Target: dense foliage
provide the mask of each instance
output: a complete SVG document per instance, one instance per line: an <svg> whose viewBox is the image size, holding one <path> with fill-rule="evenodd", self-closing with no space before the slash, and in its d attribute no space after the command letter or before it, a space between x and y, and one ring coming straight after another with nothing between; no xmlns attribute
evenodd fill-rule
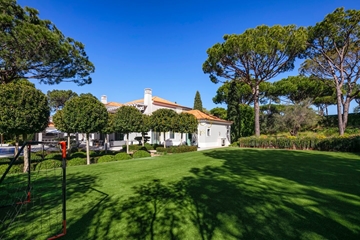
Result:
<svg viewBox="0 0 360 240"><path fill-rule="evenodd" d="M194 110L198 110L203 111L203 107L201 97L199 91L197 91L195 95L194 102L193 110L194 108Z"/></svg>
<svg viewBox="0 0 360 240"><path fill-rule="evenodd" d="M38 79L41 83L56 84L65 81L73 81L79 85L90 84L92 79L88 76L94 71L94 66L89 60L85 52L83 44L69 37L65 37L61 31L49 20L43 20L39 18L39 12L35 9L27 7L23 8L14 0L0 0L0 27L2 31L0 31L1 48L0 49L0 84L6 84L21 78Z"/></svg>

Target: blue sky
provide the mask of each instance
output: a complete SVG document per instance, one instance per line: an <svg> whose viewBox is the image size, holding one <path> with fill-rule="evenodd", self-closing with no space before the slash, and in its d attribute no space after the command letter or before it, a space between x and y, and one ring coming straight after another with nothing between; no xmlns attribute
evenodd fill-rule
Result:
<svg viewBox="0 0 360 240"><path fill-rule="evenodd" d="M39 10L41 19L50 19L65 35L73 38L85 44L85 48L90 60L94 63L96 69L92 77L94 83L80 87L73 83L62 83L58 85L35 84L44 92L55 89L73 90L78 93L91 93L100 99L101 95L107 95L108 100L123 103L143 97L144 88L151 88L154 95L192 108L196 91L200 92L203 105L208 110L221 105L213 104L212 99L220 85L212 83L207 75L202 72L202 65L207 57L206 50L218 42L222 42L223 34L240 34L246 30L263 24L271 26L275 24L305 26L313 25L323 19L325 15L340 7L347 9L360 9L360 0L304 0L300 1L286 0L254 0L250 1L186 0L159 1L145 0L120 1L112 0L63 0L59 1L51 0L18 0L19 5L32 7ZM277 77L273 81L279 80L289 75L297 75L299 71L295 70ZM335 114L335 108L331 108L330 113Z"/></svg>

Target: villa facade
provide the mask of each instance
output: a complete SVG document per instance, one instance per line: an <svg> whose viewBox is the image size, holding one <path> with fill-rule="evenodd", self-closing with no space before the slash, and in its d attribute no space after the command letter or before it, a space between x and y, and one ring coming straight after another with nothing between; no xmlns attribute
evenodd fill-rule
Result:
<svg viewBox="0 0 360 240"><path fill-rule="evenodd" d="M167 146L174 146L182 144L180 143L191 145L197 145L199 148L227 146L230 144L230 127L232 122L227 121L191 108L177 104L176 102L172 102L156 96L152 96L152 91L149 87L144 90L144 98L132 101L126 103L108 102L105 95L101 96L101 101L105 106L109 112L115 112L122 106L133 106L143 113L150 115L155 111L162 108L172 109L178 113L185 112L192 114L198 119L199 123L197 132L190 134L183 134L183 139L181 139L181 133L167 132L164 139L163 133L149 131L147 135L151 144L161 144L165 141ZM126 135L119 133L112 133L107 136L105 134L97 133L92 133L90 136L90 145L94 145L95 142L101 145L105 142L105 138L108 137L110 147L111 146L121 146L126 144ZM130 133L129 138L130 144L138 144L137 137L141 138L141 133ZM85 140L85 134L78 133L78 140Z"/></svg>

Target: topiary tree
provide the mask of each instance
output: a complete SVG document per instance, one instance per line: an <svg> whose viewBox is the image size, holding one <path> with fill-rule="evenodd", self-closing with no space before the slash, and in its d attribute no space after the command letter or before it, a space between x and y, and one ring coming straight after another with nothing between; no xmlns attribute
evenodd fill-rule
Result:
<svg viewBox="0 0 360 240"><path fill-rule="evenodd" d="M53 121L57 129L63 132L67 133L68 139L67 149L69 150L71 148L71 144L70 133L74 133L76 131L73 129L68 128L71 127L65 123L63 119L63 114L62 110L58 110L53 116Z"/></svg>
<svg viewBox="0 0 360 240"><path fill-rule="evenodd" d="M145 114L143 114L142 117L142 124L139 129L142 135L142 146L145 146L145 135L151 130L150 121L150 116Z"/></svg>
<svg viewBox="0 0 360 240"><path fill-rule="evenodd" d="M108 118L107 122L105 126L101 131L102 133L106 134L104 146L105 146L105 153L107 153L109 140L108 134L114 132L114 124L115 114L113 113L108 112Z"/></svg>
<svg viewBox="0 0 360 240"><path fill-rule="evenodd" d="M132 106L121 106L117 111L114 118L114 129L116 132L120 132L126 134L127 136L127 153L129 153L129 134L133 132L141 132L142 128L143 120L142 114L139 110Z"/></svg>
<svg viewBox="0 0 360 240"><path fill-rule="evenodd" d="M203 109L201 97L199 91L196 91L196 94L194 100L194 105L193 109L196 110L204 111L203 110Z"/></svg>
<svg viewBox="0 0 360 240"><path fill-rule="evenodd" d="M177 114L174 110L162 108L155 111L154 111L150 117L150 125L152 130L156 132L163 132L164 140L164 148L166 148L165 133L166 132L175 130L174 129L174 120L177 116Z"/></svg>
<svg viewBox="0 0 360 240"><path fill-rule="evenodd" d="M96 98L90 94L82 94L78 97L74 97L67 101L62 111L62 115L64 123L68 129L74 130L76 132L86 133L86 137L87 141L86 144L87 160L87 164L90 164L89 145L89 134L93 132L99 132L106 126L108 119L108 115L107 110L103 104Z"/></svg>
<svg viewBox="0 0 360 240"><path fill-rule="evenodd" d="M185 112L181 112L178 116L178 117L173 119L174 123L174 131L177 132L181 133L181 146L183 143L183 133L194 133L197 131L198 125L198 121L194 115Z"/></svg>
<svg viewBox="0 0 360 240"><path fill-rule="evenodd" d="M27 139L27 135L43 131L48 125L50 113L50 109L48 105L48 101L46 95L39 90L35 88L35 85L26 80L19 80L7 84L1 85L0 90L0 133L14 134L16 137L16 141L15 154L17 154L19 136L22 135L25 142ZM24 172L27 168L27 161L24 161ZM24 151L25 159L27 159L27 151Z"/></svg>

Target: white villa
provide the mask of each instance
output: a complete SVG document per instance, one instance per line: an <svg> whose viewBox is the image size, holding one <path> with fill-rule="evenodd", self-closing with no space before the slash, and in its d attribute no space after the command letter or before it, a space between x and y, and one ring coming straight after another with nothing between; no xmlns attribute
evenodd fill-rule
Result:
<svg viewBox="0 0 360 240"><path fill-rule="evenodd" d="M163 108L172 109L178 113L185 112L192 114L198 119L199 123L197 132L192 134L183 134L183 142L189 145L198 145L199 148L227 146L230 144L230 127L232 122L224 120L219 118L202 112L198 110L192 110L192 109L164 99L156 96L152 96L152 91L150 88L146 88L144 92L144 98L125 103L124 104L113 102L108 102L105 95L101 96L101 101L110 112L114 112L123 105L133 106L135 107L144 114L150 115L158 109ZM163 134L156 132L150 131L147 136L150 137L148 143L152 144L156 143L161 144L165 141L167 146L175 146L181 144L181 133L167 132L164 139ZM126 135L119 133L113 133L108 136L110 142L110 146L121 146L126 144ZM105 138L105 134L93 133L90 136L90 145L93 145L93 141L98 140L101 146L104 142ZM141 137L141 133L130 133L129 138L130 144L136 144L139 142L134 138ZM78 133L79 140L85 140L85 134Z"/></svg>

